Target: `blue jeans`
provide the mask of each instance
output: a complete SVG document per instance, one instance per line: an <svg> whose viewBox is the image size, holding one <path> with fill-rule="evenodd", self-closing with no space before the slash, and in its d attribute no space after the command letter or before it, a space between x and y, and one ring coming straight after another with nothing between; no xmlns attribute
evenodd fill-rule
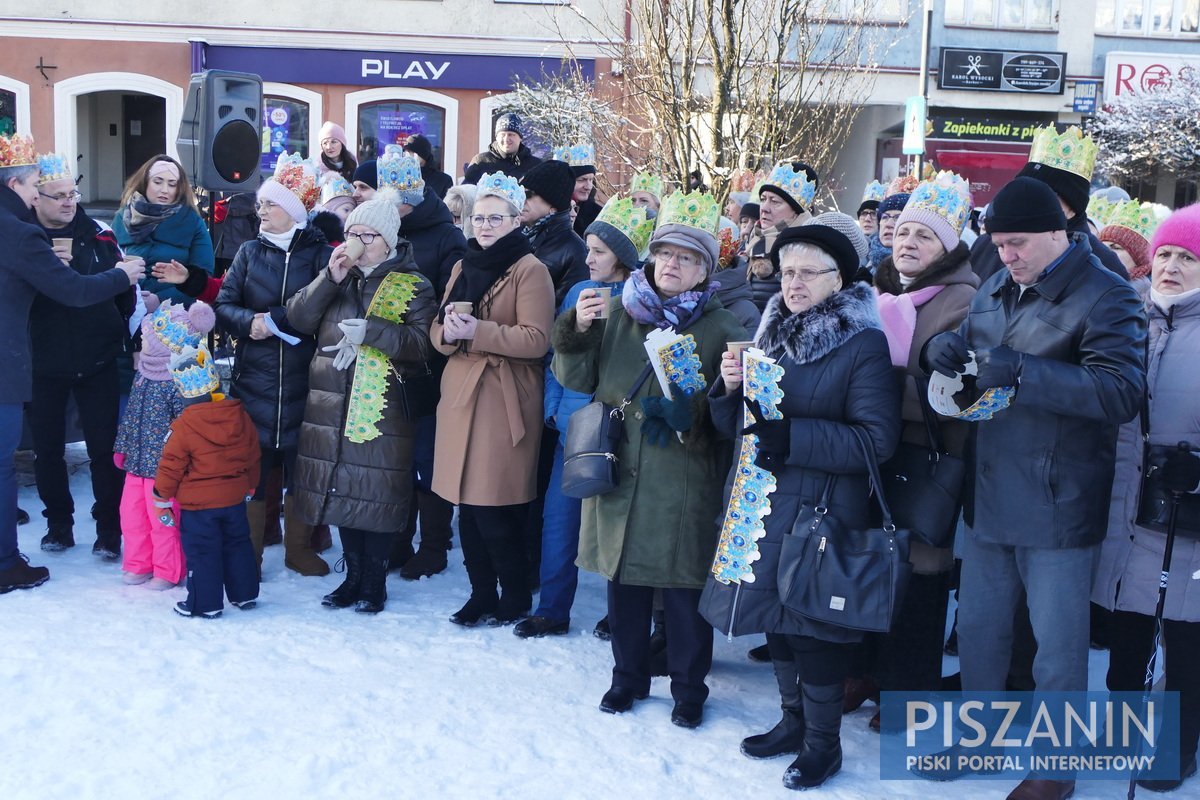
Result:
<svg viewBox="0 0 1200 800"><path fill-rule="evenodd" d="M19 561L17 534L17 498L18 492L14 456L21 439L23 419L23 405L18 403L0 403L0 570L8 569Z"/></svg>
<svg viewBox="0 0 1200 800"><path fill-rule="evenodd" d="M581 515L581 499L564 496L561 490L564 452L561 440L556 444L549 486L546 493L543 515L542 554L540 569L541 586L538 607L534 614L556 621L569 620L578 581L578 570L574 563L577 558Z"/></svg>

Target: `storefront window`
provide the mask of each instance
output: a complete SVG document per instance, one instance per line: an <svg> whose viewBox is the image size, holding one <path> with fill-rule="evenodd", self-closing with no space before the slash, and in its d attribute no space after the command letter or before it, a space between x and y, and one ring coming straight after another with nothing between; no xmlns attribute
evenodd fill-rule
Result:
<svg viewBox="0 0 1200 800"><path fill-rule="evenodd" d="M981 27L1029 28L1053 28L1055 23L1056 0L947 0L945 7L945 20L947 24Z"/></svg>
<svg viewBox="0 0 1200 800"><path fill-rule="evenodd" d="M299 152L304 159L310 156L309 129L309 107L306 103L282 97L263 96L263 117L261 169L267 173L273 173L277 159L285 149L288 153Z"/></svg>
<svg viewBox="0 0 1200 800"><path fill-rule="evenodd" d="M433 149L435 164L429 165L439 169L442 161L445 129L445 111L439 107L411 101L385 101L361 105L358 112L358 156L360 162L377 158L388 144L402 144L407 137L419 133L429 139Z"/></svg>
<svg viewBox="0 0 1200 800"><path fill-rule="evenodd" d="M15 93L5 90L0 90L0 135L10 135L16 132L16 97Z"/></svg>

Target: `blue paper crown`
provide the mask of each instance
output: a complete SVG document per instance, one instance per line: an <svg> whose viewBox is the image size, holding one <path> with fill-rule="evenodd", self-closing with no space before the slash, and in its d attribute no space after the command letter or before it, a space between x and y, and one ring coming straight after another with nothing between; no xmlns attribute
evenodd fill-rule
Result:
<svg viewBox="0 0 1200 800"><path fill-rule="evenodd" d="M67 179L73 180L73 175L68 161L63 155L55 153L37 155L37 163L40 173L37 184L41 186L51 182Z"/></svg>
<svg viewBox="0 0 1200 800"><path fill-rule="evenodd" d="M154 332L164 345L174 352L179 352L187 347L195 348L201 343L202 334L191 329L188 324L188 319L185 314L181 322L172 316L173 304L168 300L163 302L154 313L151 321Z"/></svg>
<svg viewBox="0 0 1200 800"><path fill-rule="evenodd" d="M862 199L862 202L872 201L879 202L885 198L887 189L887 185L875 179L865 187Z"/></svg>
<svg viewBox="0 0 1200 800"><path fill-rule="evenodd" d="M476 202L486 196L495 196L506 200L513 204L518 211L524 208L526 197L525 189L519 185L517 180L506 175L502 172L486 173L477 182L477 195Z"/></svg>
<svg viewBox="0 0 1200 800"><path fill-rule="evenodd" d="M763 184L774 186L787 193L801 206L806 209L810 209L816 192L816 184L809 180L807 174L804 170L795 171L791 162L780 162L772 170Z"/></svg>
<svg viewBox="0 0 1200 800"><path fill-rule="evenodd" d="M328 172L321 178L320 193L319 203L323 205L338 197L352 197L354 188L341 174L334 172Z"/></svg>
<svg viewBox="0 0 1200 800"><path fill-rule="evenodd" d="M967 181L960 176L950 171L942 171L931 179L920 183L912 193L905 206L905 213L920 211L932 212L943 218L961 235L973 206L973 202Z"/></svg>
<svg viewBox="0 0 1200 800"><path fill-rule="evenodd" d="M425 183L421 173L421 164L414 154L405 151L398 145L387 145L384 154L377 159L377 182L379 191L390 189L395 190L404 204L419 205L423 198Z"/></svg>
<svg viewBox="0 0 1200 800"><path fill-rule="evenodd" d="M205 347L187 347L170 357L170 368L173 382L182 397L187 398L203 397L220 389L220 377L212 358Z"/></svg>
<svg viewBox="0 0 1200 800"><path fill-rule="evenodd" d="M569 147L559 147L554 150L552 159L563 161L574 167L590 166L595 164L595 149L593 145L580 143Z"/></svg>

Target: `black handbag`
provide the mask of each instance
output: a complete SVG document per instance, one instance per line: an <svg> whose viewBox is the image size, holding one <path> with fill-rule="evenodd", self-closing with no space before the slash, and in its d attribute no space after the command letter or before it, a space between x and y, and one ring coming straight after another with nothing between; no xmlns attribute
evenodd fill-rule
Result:
<svg viewBox="0 0 1200 800"><path fill-rule="evenodd" d="M789 610L815 621L861 631L885 633L890 630L901 605L912 569L909 559L909 530L897 529L882 491L878 466L873 449L865 431L857 426L851 426L866 457L871 485L883 516L880 528L856 529L845 527L828 512L836 475L829 475L820 499L815 506L803 505L790 533L784 535L780 551L777 580L781 603Z"/></svg>
<svg viewBox="0 0 1200 800"><path fill-rule="evenodd" d="M910 531L913 539L933 547L944 548L952 545L961 508L966 466L965 461L946 452L941 440L939 428L922 386L918 384L918 394L929 442L929 446L901 441L892 458L880 466L883 491L890 503L896 524Z"/></svg>
<svg viewBox="0 0 1200 800"><path fill-rule="evenodd" d="M415 422L418 418L436 414L440 396L440 377L431 370L428 362L422 365L425 372L412 375L406 375L397 369L397 389L402 412L406 420Z"/></svg>
<svg viewBox="0 0 1200 800"><path fill-rule="evenodd" d="M595 401L571 414L566 438L562 476L562 491L565 496L581 499L612 492L619 484L619 463L617 452L624 429L624 410L654 369L648 363L631 389L626 393L619 406L614 407L601 401Z"/></svg>

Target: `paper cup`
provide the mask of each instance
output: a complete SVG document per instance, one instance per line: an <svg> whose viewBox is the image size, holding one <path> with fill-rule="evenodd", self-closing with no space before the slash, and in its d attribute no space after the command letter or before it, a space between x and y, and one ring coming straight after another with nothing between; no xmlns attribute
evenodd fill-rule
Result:
<svg viewBox="0 0 1200 800"><path fill-rule="evenodd" d="M63 249L70 251L73 245L73 238L69 237L57 237L52 239L53 247Z"/></svg>
<svg viewBox="0 0 1200 800"><path fill-rule="evenodd" d="M356 263L365 250L365 246L360 239L352 238L347 238L345 242L343 251L347 258L351 264Z"/></svg>
<svg viewBox="0 0 1200 800"><path fill-rule="evenodd" d="M592 290L595 291L599 297L603 299L604 304L597 318L602 319L606 319L610 316L609 305L612 295L613 287L596 287Z"/></svg>
<svg viewBox="0 0 1200 800"><path fill-rule="evenodd" d="M473 309L473 305L471 302L463 301L457 301L449 304L450 307L453 312L460 315L470 315Z"/></svg>
<svg viewBox="0 0 1200 800"><path fill-rule="evenodd" d="M753 346L755 344L751 339L746 341L730 341L726 343L726 347L727 351L732 353L735 358L740 362L743 351Z"/></svg>

